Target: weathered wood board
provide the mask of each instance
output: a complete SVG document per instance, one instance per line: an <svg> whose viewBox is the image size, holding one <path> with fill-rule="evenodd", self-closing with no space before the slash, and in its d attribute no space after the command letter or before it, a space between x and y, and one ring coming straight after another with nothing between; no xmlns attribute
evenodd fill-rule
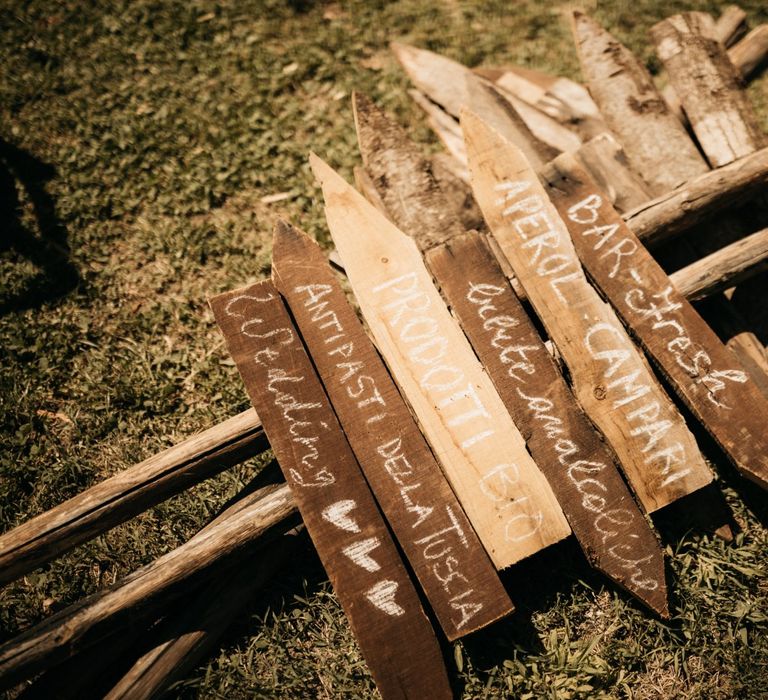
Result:
<svg viewBox="0 0 768 700"><path fill-rule="evenodd" d="M542 174L548 194L568 228L577 251L588 273L616 309L631 332L659 368L681 399L709 432L742 474L768 489L768 441L765 430L768 417L768 404L752 381L706 323L698 314L615 211L583 168L565 153L556 159Z"/></svg>
<svg viewBox="0 0 768 700"><path fill-rule="evenodd" d="M612 454L578 405L554 361L510 286L483 236L475 232L466 232L427 252L426 259L444 294L522 434L534 459L547 477L586 556L591 564L663 616L669 615L663 555L659 544L619 473Z"/></svg>
<svg viewBox="0 0 768 700"><path fill-rule="evenodd" d="M765 145L765 137L760 128L758 119L742 87L741 77L727 54L724 46L707 31L708 14L699 12L687 12L667 18L653 26L650 32L656 46L656 50L668 73L671 82L700 145L712 167L720 167L748 154Z"/></svg>
<svg viewBox="0 0 768 700"><path fill-rule="evenodd" d="M213 297L209 302L249 394L260 415L269 440L294 495L305 524L368 663L377 686L384 698L453 697L439 645L394 543L279 294L269 280Z"/></svg>
<svg viewBox="0 0 768 700"><path fill-rule="evenodd" d="M630 51L586 14L574 12L572 26L579 59L592 96L612 131L617 135L633 167L651 188L654 195L660 195L707 170L707 165L677 117L671 113L665 101L657 90L649 73Z"/></svg>
<svg viewBox="0 0 768 700"><path fill-rule="evenodd" d="M569 369L575 393L591 420L597 425L615 451L638 498L648 512L652 512L710 483L713 477L683 419L656 380L646 362L628 336L612 309L601 299L587 281L567 231L530 166L515 147L505 141L473 113L467 111L462 115L473 189L490 228Z"/></svg>
<svg viewBox="0 0 768 700"><path fill-rule="evenodd" d="M414 242L393 225L324 162L312 154L310 160L314 173L322 185L329 227L353 289L378 348L418 420L422 430L477 533L497 567L504 568L567 536L571 532L547 481L526 450L524 441L467 341L439 295Z"/></svg>
<svg viewBox="0 0 768 700"><path fill-rule="evenodd" d="M355 455L401 547L411 565L447 637L452 640L490 624L514 609L494 568L397 389L317 244L302 232L279 220L274 235L272 273L275 285L287 302Z"/></svg>

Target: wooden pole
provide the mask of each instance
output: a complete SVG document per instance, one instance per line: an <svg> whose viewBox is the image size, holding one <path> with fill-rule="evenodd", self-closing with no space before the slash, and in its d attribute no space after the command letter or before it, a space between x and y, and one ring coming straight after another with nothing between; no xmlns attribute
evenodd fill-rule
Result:
<svg viewBox="0 0 768 700"><path fill-rule="evenodd" d="M6 688L99 642L114 631L115 627L129 624L138 615L155 606L169 595L178 594L181 583L203 575L212 567L232 556L245 553L252 544L266 534L289 528L293 522L287 519L297 512L288 485L266 487L244 498L219 517L216 523L178 548L130 574L109 589L90 595L40 623L0 646L0 687Z"/></svg>
<svg viewBox="0 0 768 700"><path fill-rule="evenodd" d="M268 444L256 412L251 409L231 418L125 470L0 536L0 584L8 583L61 554L144 511L148 508L193 485L265 450Z"/></svg>

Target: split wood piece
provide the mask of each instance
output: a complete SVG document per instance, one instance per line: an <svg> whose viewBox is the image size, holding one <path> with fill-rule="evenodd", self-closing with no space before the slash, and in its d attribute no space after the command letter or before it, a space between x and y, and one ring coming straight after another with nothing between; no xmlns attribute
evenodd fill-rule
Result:
<svg viewBox="0 0 768 700"><path fill-rule="evenodd" d="M606 132L601 134L582 144L574 153L576 157L609 196L615 208L623 213L640 206L652 197L648 186L631 168L622 146L611 134Z"/></svg>
<svg viewBox="0 0 768 700"><path fill-rule="evenodd" d="M318 245L304 233L282 221L277 221L273 245L272 278L278 290L286 300L348 440L394 534L417 577L447 637L451 641L486 626L512 612L513 606L494 568L410 412Z"/></svg>
<svg viewBox="0 0 768 700"><path fill-rule="evenodd" d="M768 358L765 348L752 332L741 332L728 340L726 346L734 353L741 364L761 391L764 397L768 398Z"/></svg>
<svg viewBox="0 0 768 700"><path fill-rule="evenodd" d="M452 116L457 117L463 105L473 105L473 96L470 91L471 82L479 79L469 68L440 54L410 46L393 42L390 47L415 86L431 100L436 103ZM510 96L510 102L530 131L536 138L560 152L577 148L581 141L578 136L547 115Z"/></svg>
<svg viewBox="0 0 768 700"><path fill-rule="evenodd" d="M706 33L703 27L705 13L689 12L669 17L650 28L657 53L664 64L671 82L700 145L712 167L720 167L751 153L765 145L765 137L760 128L758 119L741 85L741 78L722 45Z"/></svg>
<svg viewBox="0 0 768 700"><path fill-rule="evenodd" d="M438 105L433 102L419 90L409 89L408 93L416 103L425 112L429 126L438 137L448 153L455 160L458 165L455 172L463 181L468 182L469 176L466 167L466 154L462 135L458 122Z"/></svg>
<svg viewBox="0 0 768 700"><path fill-rule="evenodd" d="M768 268L768 229L762 229L711 254L670 275L670 278L678 291L690 301L694 301L722 291L735 285L751 276Z"/></svg>
<svg viewBox="0 0 768 700"><path fill-rule="evenodd" d="M768 185L768 148L763 148L733 163L713 171L708 171L674 190L660 196L625 214L623 219L648 248L710 219L716 213L745 202Z"/></svg>
<svg viewBox="0 0 768 700"><path fill-rule="evenodd" d="M193 485L264 451L268 446L259 418L252 409L231 418L99 483L59 505L35 517L0 536L0 584L8 583L94 537Z"/></svg>
<svg viewBox="0 0 768 700"><path fill-rule="evenodd" d="M233 514L219 519L215 526L162 557L130 574L109 589L90 595L40 623L0 646L0 687L8 687L99 642L120 626L129 625L139 611L145 611L167 600L169 595L178 594L181 582L189 582L194 576L202 576L214 566L234 556L249 551L254 542L288 529L292 526L296 508L288 486L268 486L239 502Z"/></svg>
<svg viewBox="0 0 768 700"><path fill-rule="evenodd" d="M707 171L708 166L680 122L669 110L665 102L655 87L649 73L630 51L586 14L574 11L572 27L582 71L588 82L589 90L611 130L617 135L632 166L649 186L654 195L660 195Z"/></svg>
<svg viewBox="0 0 768 700"><path fill-rule="evenodd" d="M468 173L465 172L467 179L462 179L453 166L454 159L446 153L438 153L431 156L432 173L447 199L457 205L459 217L465 229L485 230L485 222L468 184Z"/></svg>
<svg viewBox="0 0 768 700"><path fill-rule="evenodd" d="M745 372L737 368L736 360L685 298L675 288L666 274L601 194L597 186L572 157L565 154L554 160L542 175L548 194L567 226L578 254L587 271L680 398L711 435L741 473L764 488L768 488L768 440L765 436L765 422L768 417L768 404ZM617 356L613 361L617 370L621 359Z"/></svg>
<svg viewBox="0 0 768 700"><path fill-rule="evenodd" d="M273 284L267 280L211 298L210 304L252 402L258 406L266 434L292 492L304 522L383 698L452 697L451 691L438 642L407 571L286 308Z"/></svg>
<svg viewBox="0 0 768 700"><path fill-rule="evenodd" d="M428 251L425 257L442 290L516 424L526 438L528 449L548 479L589 563L665 618L669 615L663 555L657 540L619 473L614 457L581 409L525 311L510 287L493 254L482 236L475 232L468 232Z"/></svg>
<svg viewBox="0 0 768 700"><path fill-rule="evenodd" d="M566 229L534 173L520 152L468 110L462 117L474 193L489 225L538 315L569 369L575 393L585 410L613 448L641 504L649 514L709 484L713 478L681 416L658 382L611 308L602 301L586 279Z"/></svg>
<svg viewBox="0 0 768 700"><path fill-rule="evenodd" d="M203 589L185 608L162 624L159 630L151 632L158 642L143 654L104 696L104 700L150 700L161 697L171 684L182 678L213 648L216 642L253 599L254 594L272 579L298 550L301 528L287 533L257 552L258 563L249 561L233 569L224 569L218 577Z"/></svg>
<svg viewBox="0 0 768 700"><path fill-rule="evenodd" d="M728 50L728 57L745 80L752 78L760 67L764 64L768 55L768 24L762 24L752 30L740 41Z"/></svg>
<svg viewBox="0 0 768 700"><path fill-rule="evenodd" d="M436 290L415 243L385 218L314 153L309 162L322 186L329 229L345 265L348 278L381 354L419 422L423 432L483 544L498 568L508 566L567 536L570 530L550 487L526 450L524 441L466 339Z"/></svg>
<svg viewBox="0 0 768 700"><path fill-rule="evenodd" d="M353 173L356 187L365 198L385 216L390 217L386 206L381 198L369 173L365 167L355 166L353 169Z"/></svg>
<svg viewBox="0 0 768 700"><path fill-rule="evenodd" d="M721 13L714 25L714 34L716 39L727 48L733 45L747 33L747 15L738 5L728 5Z"/></svg>
<svg viewBox="0 0 768 700"><path fill-rule="evenodd" d="M563 149L556 149L539 140L530 130L521 116L509 100L502 95L491 83L469 72L466 77L470 105L490 124L509 141L517 146L537 169L556 156Z"/></svg>

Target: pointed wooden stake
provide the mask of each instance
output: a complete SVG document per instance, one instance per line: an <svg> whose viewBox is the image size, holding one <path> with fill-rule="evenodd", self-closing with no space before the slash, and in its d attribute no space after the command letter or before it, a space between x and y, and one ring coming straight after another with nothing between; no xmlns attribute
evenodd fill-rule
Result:
<svg viewBox="0 0 768 700"><path fill-rule="evenodd" d="M452 697L439 645L390 534L282 301L271 282L265 281L211 298L211 307L253 403L258 405L264 428L288 482L306 526L367 661L378 688L384 698Z"/></svg>
<svg viewBox="0 0 768 700"><path fill-rule="evenodd" d="M323 190L329 227L357 299L381 353L415 415L477 533L497 567L504 568L567 536L570 530L549 485L526 451L524 441L467 341L439 295L413 241L396 228L314 153L309 160Z"/></svg>
<svg viewBox="0 0 768 700"><path fill-rule="evenodd" d="M677 117L673 115L654 85L649 73L633 54L595 21L585 14L576 11L573 16L573 31L583 74L587 80L590 92L610 128L617 136L634 168L651 187L654 195L660 195L707 170L707 165Z"/></svg>
<svg viewBox="0 0 768 700"><path fill-rule="evenodd" d="M462 116L474 192L492 232L569 369L576 394L588 415L613 447L638 498L650 513L710 483L713 477L683 419L660 386L613 311L598 296L585 277L567 231L529 164L518 150L504 140L473 113L465 112Z"/></svg>
<svg viewBox="0 0 768 700"><path fill-rule="evenodd" d="M301 231L280 220L275 227L272 274L276 286L287 301L352 448L391 527L424 590L448 638L452 640L486 626L512 611L512 605L489 559L383 363L369 339L318 245Z"/></svg>
<svg viewBox="0 0 768 700"><path fill-rule="evenodd" d="M573 243L587 271L682 400L717 442L742 474L768 489L768 441L765 436L765 423L768 418L768 403L737 362L651 256L574 159L565 154L553 162L542 174L548 194L569 229Z"/></svg>

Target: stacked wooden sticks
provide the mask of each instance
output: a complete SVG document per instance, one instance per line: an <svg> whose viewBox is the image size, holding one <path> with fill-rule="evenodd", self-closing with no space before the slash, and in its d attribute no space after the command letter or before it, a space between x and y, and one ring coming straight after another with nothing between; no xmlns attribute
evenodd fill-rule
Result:
<svg viewBox="0 0 768 700"><path fill-rule="evenodd" d="M576 16L574 30L590 92L575 83L517 69L486 69L475 73L447 59L409 47L393 47L420 92L414 94L450 153L429 162L372 104L358 96L355 113L365 170L358 171L358 186L399 228L415 237L435 278L492 378L505 372L511 384L495 386L552 488L592 564L664 615L667 595L658 571L657 545L634 515L636 507L619 477L597 482L624 510L606 509L593 489L595 474L585 468L568 485L544 465L568 467L569 448L552 425L566 424L572 444L582 444L595 433L579 411L586 410L613 447L601 460L611 465L617 457L645 511L651 513L689 493L695 496L712 479L702 463L690 474L666 473L671 482L648 484L640 454L657 438L651 424L678 420L664 393L657 394L657 415L641 424L642 446L625 437L639 426L605 418L605 400L630 403L631 392L656 393L654 380L637 381L647 368L617 323L607 316L583 275L567 279L570 301L579 297L616 343L605 346L593 330L591 347L604 358L614 358L600 377L591 376L581 343L592 327L550 320L559 300L511 240L522 227L558 219L549 199L567 224L577 250L565 245L563 231L538 245L543 255L548 247L567 276L583 266L690 408L748 477L763 479L706 406L727 403L728 379L745 386L735 369L711 380L703 392L687 391L684 363L693 360L680 332L666 340L681 352L669 359L646 324L673 320L697 342L705 335L710 358L727 367L728 359L715 354L716 342L674 295L648 301L665 291L665 278L632 236L656 247L756 196L767 180L768 156L735 71L750 75L768 50L764 26L726 50L741 24L732 9L716 25L699 13L666 19L653 32L671 84L663 101L641 64L587 16ZM148 612L180 591L179 582L206 576L213 580L188 615L208 620L194 635L182 635L184 620L168 620L164 642L138 660L108 697L153 697L194 660L259 585L259 580L222 570L234 558L261 546L263 567L277 568L297 522L293 494L286 485L268 486L245 497L184 546L101 592L54 616L0 648L0 674L5 685L50 668L28 692L42 693L81 656L86 660L77 681L87 684L95 647L105 639L101 653L116 653L133 639L130 633L115 637L140 607ZM0 582L8 582L204 478L265 450L267 441L255 411L247 411L95 487L0 537ZM326 195L332 232L377 344L423 427L439 425L433 404L420 407L407 388L407 370L386 353L386 319L368 288L382 257L398 262L406 275L423 264L416 249L383 234L378 244L392 251L369 260L344 229L381 231L383 225L327 166L314 162ZM706 243L669 277L688 299L718 298L718 321L731 311L725 291L765 267L768 231L758 231L718 249L718 234L704 233L714 251L702 258ZM506 277L541 319L570 373L578 405L550 357L532 350L542 342L517 301L503 291ZM496 550L468 501L459 499L497 567L505 566L568 533L555 514L551 534L526 552L514 545ZM729 341L757 386L767 387L765 350L752 334L740 334ZM310 259L317 251L293 229L283 227L275 267L288 280L292 261ZM482 285L465 289L452 259L484 274ZM514 384L527 373L553 389L545 398L530 392L537 384ZM698 452L681 423L673 442L686 447L693 463ZM681 244L658 249L658 258L674 268ZM631 369L633 384L616 385L620 357ZM427 436L444 469L461 461L458 451L449 458ZM621 307L616 297L630 288L643 303ZM625 219L615 219L594 188L593 179ZM642 544L631 549L614 533L621 527ZM503 593L489 596L499 607L484 623L504 613ZM503 174L499 163L482 159L485 152L505 153ZM463 116L468 149L456 118L466 106L473 111ZM612 267L608 269L601 253L617 246ZM483 217L495 236L466 232L484 226ZM509 213L503 215L493 207L501 196ZM692 130L706 160L693 145L685 125ZM450 320L444 319L440 337L451 335ZM467 184L470 170L480 213ZM711 524L727 535L727 523L716 520ZM507 487L511 475L500 471L500 485ZM498 261L487 246L501 245ZM544 178L543 190L528 163ZM350 513L336 510L336 523ZM74 696L82 685L68 684Z"/></svg>

